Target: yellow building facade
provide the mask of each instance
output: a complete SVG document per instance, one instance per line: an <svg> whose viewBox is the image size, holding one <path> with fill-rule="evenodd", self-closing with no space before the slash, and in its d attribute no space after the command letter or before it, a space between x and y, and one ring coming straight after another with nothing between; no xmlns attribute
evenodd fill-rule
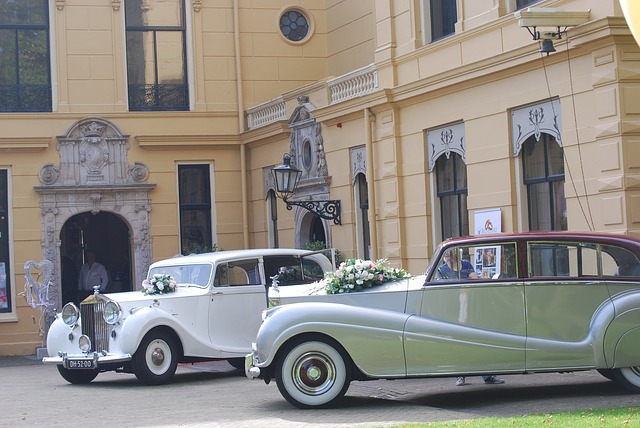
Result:
<svg viewBox="0 0 640 428"><path fill-rule="evenodd" d="M301 247L316 240L339 249L344 257L385 258L415 274L421 273L438 243L451 236L488 232L488 217L503 231L568 229L640 235L640 49L633 38L617 0L415 0L393 1L323 0L34 0L0 3L0 355L31 354L42 345L49 314L77 296L77 273L88 251L95 251L111 275L110 291L137 290L151 261L211 248ZM340 219L321 218L297 204L289 211L277 194L270 169L282 163L285 152L303 175L292 201L340 201ZM31 297L30 280L51 279L45 308ZM51 260L51 272L38 263Z"/></svg>

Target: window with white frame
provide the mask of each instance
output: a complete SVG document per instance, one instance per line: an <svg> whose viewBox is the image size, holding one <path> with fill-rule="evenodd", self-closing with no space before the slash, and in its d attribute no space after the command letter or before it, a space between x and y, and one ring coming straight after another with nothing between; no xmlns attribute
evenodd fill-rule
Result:
<svg viewBox="0 0 640 428"><path fill-rule="evenodd" d="M421 0L421 19L422 23L424 43L427 44L438 40L455 33L455 25L457 21L457 0Z"/></svg>
<svg viewBox="0 0 640 428"><path fill-rule="evenodd" d="M213 248L212 235L212 213L210 171L210 164L187 164L178 166L179 203L181 254L188 254L209 251Z"/></svg>

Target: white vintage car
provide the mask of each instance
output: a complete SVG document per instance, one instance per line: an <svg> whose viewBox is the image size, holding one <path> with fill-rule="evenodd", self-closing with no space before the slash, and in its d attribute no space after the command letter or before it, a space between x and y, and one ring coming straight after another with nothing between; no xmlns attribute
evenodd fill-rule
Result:
<svg viewBox="0 0 640 428"><path fill-rule="evenodd" d="M352 380L362 380L578 371L595 369L633 392L640 393L640 240L625 236L566 232L542 232L538 233L488 235L448 240L438 248L425 276L390 283L366 291L349 294L355 304L347 305L328 302L309 302L290 304L266 310L252 353L247 355L245 370L248 378L261 378L268 384L274 377L281 395L300 409L333 405L345 394Z"/></svg>
<svg viewBox="0 0 640 428"><path fill-rule="evenodd" d="M294 249L258 249L252 250L224 251L173 258L157 262L150 266L148 280L157 275L169 275L177 284L175 292L147 295L140 291L106 294L95 293L81 303L79 309L74 303L67 303L56 317L47 334L48 357L43 358L43 364L55 364L63 378L72 383L89 383L102 371L118 371L134 373L139 380L147 384L161 384L167 382L173 375L179 362L192 362L210 360L228 360L234 367L243 368L245 354L249 353L261 321L261 313L270 305L307 300L316 294L320 300L324 294L317 281L324 278L324 273L335 269L334 251L328 250L317 252Z"/></svg>

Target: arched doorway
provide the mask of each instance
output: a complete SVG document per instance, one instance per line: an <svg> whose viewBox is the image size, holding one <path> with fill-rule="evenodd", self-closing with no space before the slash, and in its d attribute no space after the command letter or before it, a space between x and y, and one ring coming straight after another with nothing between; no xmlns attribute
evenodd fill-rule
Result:
<svg viewBox="0 0 640 428"><path fill-rule="evenodd" d="M315 214L305 210L305 213L300 224L300 229L297 235L300 239L299 246L301 249L306 244L310 242L323 242L327 248L328 244L323 220Z"/></svg>
<svg viewBox="0 0 640 428"><path fill-rule="evenodd" d="M129 136L123 134L113 123L98 117L88 117L73 124L63 136L58 136L56 148L60 154L60 164L44 164L38 173L42 185L33 187L40 196L42 239L42 258L51 261L54 266L54 284L62 284L62 269L65 265L71 267L67 259L64 265L61 256L73 253L71 243L77 243L84 239L95 239L95 244L107 254L102 254L110 270L120 269L122 252L129 263L129 283L122 283L123 289L132 289L144 279L152 259L152 239L150 231L151 199L150 194L156 184L147 183L149 170L142 162L128 163L127 158ZM61 289L68 289L68 287L52 287L49 296L58 311L66 301ZM72 235L80 232L76 228L86 222L81 237ZM122 237L114 239L115 233ZM72 278L66 282L73 282Z"/></svg>
<svg viewBox="0 0 640 428"><path fill-rule="evenodd" d="M86 261L87 251L94 251L96 255L96 260L105 266L110 278L107 288L107 292L129 291L136 288L132 281L131 268L131 257L130 228L121 217L112 213L102 211L95 214L88 212L77 214L69 218L64 224L60 233L60 266L63 302L74 301L78 304L77 297L78 273L82 264Z"/></svg>

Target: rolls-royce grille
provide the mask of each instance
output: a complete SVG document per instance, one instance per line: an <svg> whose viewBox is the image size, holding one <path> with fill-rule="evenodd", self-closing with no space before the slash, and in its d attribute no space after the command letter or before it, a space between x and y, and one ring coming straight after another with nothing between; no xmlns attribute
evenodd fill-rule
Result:
<svg viewBox="0 0 640 428"><path fill-rule="evenodd" d="M108 352L109 338L109 326L104 320L103 315L105 303L101 301L95 301L95 300L89 303L83 303L80 307L82 327L82 333L90 338L92 346L91 351L99 352L104 350Z"/></svg>

